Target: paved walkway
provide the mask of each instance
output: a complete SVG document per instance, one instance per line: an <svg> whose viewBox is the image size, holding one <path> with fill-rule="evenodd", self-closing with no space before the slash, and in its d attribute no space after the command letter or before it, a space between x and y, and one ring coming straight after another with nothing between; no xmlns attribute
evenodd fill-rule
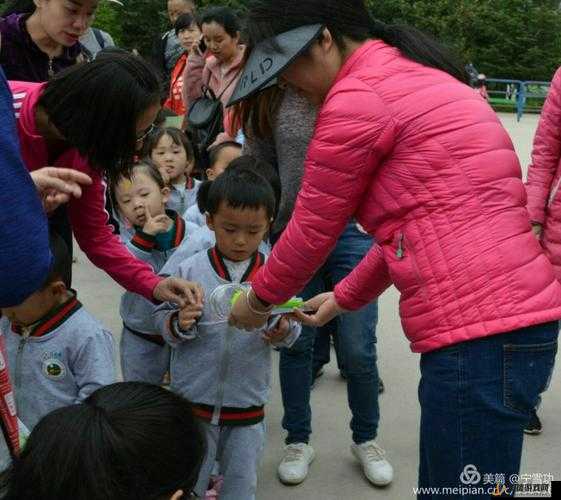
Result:
<svg viewBox="0 0 561 500"><path fill-rule="evenodd" d="M276 467L282 453L283 433L281 428L282 408L276 368L272 400L268 407L268 441L259 481L258 500L363 500L380 499L403 500L413 498L412 491L417 481L419 408L416 394L419 375L418 365L419 356L411 353L402 331L398 316L398 294L392 287L380 300L380 322L378 328L379 369L386 386L386 392L381 397L381 418L379 439L395 469L395 482L387 489L376 489L367 483L349 451L351 439L345 382L339 377L334 361L313 392L314 432L311 443L315 448L317 456L307 481L298 487L284 487L276 478ZM526 438L522 472L551 473L561 478L561 373L557 370L549 392L545 395L541 414L545 432L540 436ZM83 255L78 253L78 263L75 267L75 285L84 304L118 336L120 332L118 307L121 290L112 280L91 265ZM537 122L537 116L528 115L518 124L511 115L501 115L510 133L524 167L528 164L532 140Z"/></svg>

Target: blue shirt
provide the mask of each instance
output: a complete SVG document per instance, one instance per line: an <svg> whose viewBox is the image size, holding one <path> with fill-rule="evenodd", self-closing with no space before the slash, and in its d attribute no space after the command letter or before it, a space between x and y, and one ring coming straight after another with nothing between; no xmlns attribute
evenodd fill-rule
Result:
<svg viewBox="0 0 561 500"><path fill-rule="evenodd" d="M52 257L49 249L48 230L48 222L35 187L23 163L20 152L13 109L12 95L3 72L0 67L0 284L0 307L9 307L19 304L41 287L49 271Z"/></svg>

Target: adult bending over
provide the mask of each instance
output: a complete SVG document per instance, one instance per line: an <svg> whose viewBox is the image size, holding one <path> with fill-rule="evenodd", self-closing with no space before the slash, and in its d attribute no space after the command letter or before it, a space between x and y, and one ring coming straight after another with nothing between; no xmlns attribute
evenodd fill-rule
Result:
<svg viewBox="0 0 561 500"><path fill-rule="evenodd" d="M258 55L266 38L311 24L318 36L281 74L279 79L322 106L305 164L305 174L293 217L266 265L254 279L251 292L235 304L229 321L244 328L263 323L272 304L281 303L302 288L323 262L352 216L379 242L350 275L336 286L335 291L311 300L318 313L301 319L312 325L323 324L345 310L355 310L371 302L393 283L401 293L400 310L403 327L414 351L422 353L420 390L421 422L419 487L458 487L463 469L472 464L483 474L505 473L506 487L511 488L510 477L519 471L524 427L552 368L557 350L558 320L561 316L561 286L531 230L520 166L510 139L490 106L463 82L463 71L436 42L412 28L389 26L372 19L362 0L345 0L326 3L320 0L262 0L251 3L248 17L249 44ZM264 53L275 53L269 43ZM489 498L486 494L468 498Z"/></svg>
<svg viewBox="0 0 561 500"><path fill-rule="evenodd" d="M198 293L198 286L172 278L164 279L155 275L150 266L132 256L107 224L107 214L104 208L104 175L111 177L130 167L136 150L140 148L144 139L153 127L153 122L160 108L160 82L151 66L135 56L120 52L86 64L70 68L45 84L10 82L16 114L21 153L28 170L32 172L46 165L71 168L89 175L93 184L84 187L81 198L71 199L67 206L70 226L79 245L94 264L107 272L122 286L151 300L171 300L182 304ZM71 241L63 223L59 223L54 230L60 231L70 246Z"/></svg>

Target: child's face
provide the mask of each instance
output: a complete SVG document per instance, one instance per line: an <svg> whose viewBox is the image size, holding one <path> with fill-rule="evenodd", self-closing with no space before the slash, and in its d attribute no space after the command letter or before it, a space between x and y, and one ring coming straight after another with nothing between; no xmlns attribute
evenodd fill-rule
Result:
<svg viewBox="0 0 561 500"><path fill-rule="evenodd" d="M194 6L194 2L190 0L168 0L167 6L168 10L168 16L172 26L174 24L179 16L187 13L193 15L195 10Z"/></svg>
<svg viewBox="0 0 561 500"><path fill-rule="evenodd" d="M229 260L239 262L249 259L257 250L269 230L270 222L266 210L262 207L257 210L250 208L233 208L223 201L216 214L207 216L207 226L215 232L217 246L221 253Z"/></svg>
<svg viewBox="0 0 561 500"><path fill-rule="evenodd" d="M121 179L116 188L115 195L120 212L133 226L144 227L147 220L148 216L154 217L165 213L165 206L169 197L169 188L161 188L156 181L147 174L142 172L136 172L130 180L126 179Z"/></svg>
<svg viewBox="0 0 561 500"><path fill-rule="evenodd" d="M13 324L20 326L28 326L34 324L42 318L54 308L62 303L66 298L66 287L62 281L55 281L29 296L24 302L16 306L2 309L2 315L7 317Z"/></svg>
<svg viewBox="0 0 561 500"><path fill-rule="evenodd" d="M187 154L185 148L180 144L176 144L168 134L162 136L151 153L151 158L155 163L166 181L172 184L185 181L192 171L194 166L194 162L187 159Z"/></svg>
<svg viewBox="0 0 561 500"><path fill-rule="evenodd" d="M194 21L189 27L182 30L178 33L178 37L180 44L186 51L190 51L194 44L199 42L201 37L201 33L196 23Z"/></svg>
<svg viewBox="0 0 561 500"><path fill-rule="evenodd" d="M229 146L220 151L220 153L214 164L206 171L207 177L210 180L214 180L220 175L224 172L231 162L241 156L241 149L233 146Z"/></svg>

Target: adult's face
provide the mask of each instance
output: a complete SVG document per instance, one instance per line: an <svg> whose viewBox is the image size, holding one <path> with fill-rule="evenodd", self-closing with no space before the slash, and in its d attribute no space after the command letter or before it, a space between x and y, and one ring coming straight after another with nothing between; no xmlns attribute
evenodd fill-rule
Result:
<svg viewBox="0 0 561 500"><path fill-rule="evenodd" d="M210 51L220 63L226 63L232 60L235 56L237 52L239 43L239 32L234 37L226 32L223 26L214 21L210 23L204 23L202 26L202 31L205 43Z"/></svg>
<svg viewBox="0 0 561 500"><path fill-rule="evenodd" d="M201 32L194 21L190 26L182 30L178 33L178 37L180 44L185 50L189 52L192 48L194 44L199 42L201 36Z"/></svg>
<svg viewBox="0 0 561 500"><path fill-rule="evenodd" d="M280 76L280 81L294 89L299 94L315 105L321 105L335 80L344 60L342 53L334 41L329 31L325 29L322 37L318 42L314 43L306 53L298 57L294 61Z"/></svg>
<svg viewBox="0 0 561 500"><path fill-rule="evenodd" d="M36 8L36 14L38 17L42 28L51 39L64 46L69 47L77 43L82 35L86 32L93 22L95 13L99 0L35 0Z"/></svg>
<svg viewBox="0 0 561 500"><path fill-rule="evenodd" d="M183 14L189 14L194 15L194 4L192 1L180 0L168 0L168 16L173 27L178 17Z"/></svg>

